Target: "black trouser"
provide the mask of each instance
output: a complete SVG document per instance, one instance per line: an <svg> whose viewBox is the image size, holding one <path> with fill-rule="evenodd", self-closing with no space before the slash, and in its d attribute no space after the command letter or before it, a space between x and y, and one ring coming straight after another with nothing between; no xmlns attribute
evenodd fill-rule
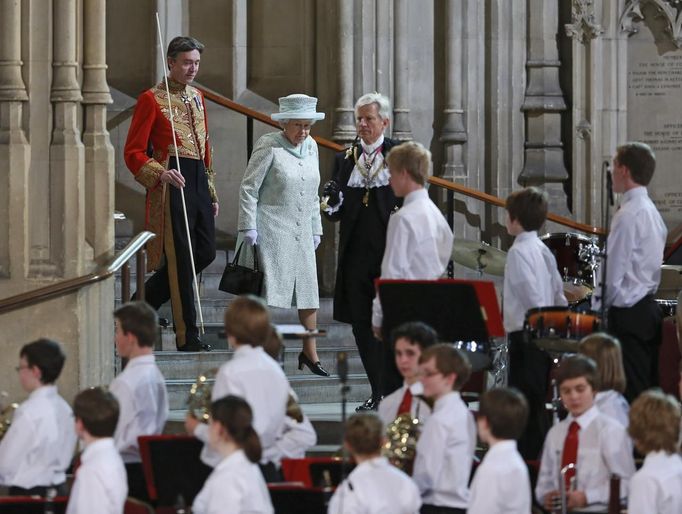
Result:
<svg viewBox="0 0 682 514"><path fill-rule="evenodd" d="M382 357L382 343L374 337L370 321L352 323L352 329L355 340L363 366L366 372L371 389L372 397L378 399L382 393L380 384L381 382Z"/></svg>
<svg viewBox="0 0 682 514"><path fill-rule="evenodd" d="M431 505L422 505L420 510L420 514L466 514L466 509L457 508Z"/></svg>
<svg viewBox="0 0 682 514"><path fill-rule="evenodd" d="M383 334L384 339L381 343L383 364L382 367L381 394L387 396L401 387L402 387L404 380L397 368L395 360L395 355L393 346L390 340L390 334Z"/></svg>
<svg viewBox="0 0 682 514"><path fill-rule="evenodd" d="M9 496L37 496L46 497L48 489L55 489L56 493L56 496L67 496L68 494L67 488L65 483L51 486L37 486L30 488L25 488L17 486L10 486L8 492Z"/></svg>
<svg viewBox="0 0 682 514"><path fill-rule="evenodd" d="M167 189L164 231L164 247L165 263L145 282L145 300L156 310L170 299L172 303L173 318L177 344L180 348L188 341L192 342L198 339L199 332L197 327L193 279L187 234L184 218L180 189L168 184ZM192 159L180 158L180 168L185 181L184 194L196 273L198 274L214 260L216 252L215 245L215 224L212 209L212 202L208 189L208 182L203 161ZM170 158L169 169L175 168L175 158Z"/></svg>
<svg viewBox="0 0 682 514"><path fill-rule="evenodd" d="M608 317L608 332L619 339L622 349L624 368L627 382L625 394L626 399L631 403L642 391L658 385L658 379L659 367L658 358L661 339L663 314L659 306L651 295L647 295L633 306L624 308L610 306Z"/></svg>
<svg viewBox="0 0 682 514"><path fill-rule="evenodd" d="M551 363L551 357L532 342L527 341L523 331L516 331L508 334L509 362L509 385L515 387L521 391L527 399L529 407L528 421L525 430L518 442L518 450L525 459L534 460L539 457L546 434L550 427L550 417L545 407Z"/></svg>
<svg viewBox="0 0 682 514"><path fill-rule="evenodd" d="M148 493L146 481L142 464L140 463L125 463L125 467L127 476L128 490L128 496L148 503L150 500Z"/></svg>
<svg viewBox="0 0 682 514"><path fill-rule="evenodd" d="M259 464L259 467L264 478L267 483L272 483L283 482L284 478L281 469L272 462L268 462L264 464Z"/></svg>

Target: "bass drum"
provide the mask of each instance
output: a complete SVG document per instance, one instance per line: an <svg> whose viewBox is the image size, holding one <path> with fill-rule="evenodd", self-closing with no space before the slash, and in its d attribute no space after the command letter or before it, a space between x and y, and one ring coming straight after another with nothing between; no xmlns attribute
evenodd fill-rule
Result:
<svg viewBox="0 0 682 514"><path fill-rule="evenodd" d="M539 237L552 252L556 260L558 270L564 282L564 294L571 305L576 304L586 299L591 295L593 283L593 271L599 249L594 239L575 233L550 233Z"/></svg>

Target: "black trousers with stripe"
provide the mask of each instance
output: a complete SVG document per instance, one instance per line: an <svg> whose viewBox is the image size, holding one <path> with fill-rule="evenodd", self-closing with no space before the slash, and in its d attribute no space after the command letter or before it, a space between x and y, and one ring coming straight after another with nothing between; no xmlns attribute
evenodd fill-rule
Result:
<svg viewBox="0 0 682 514"><path fill-rule="evenodd" d="M184 346L187 341L196 341L199 335L197 326L189 243L183 213L181 193L179 189L169 185L167 189L164 231L164 247L165 263L145 282L145 299L155 310L171 299L174 327L178 347ZM215 258L215 223L212 208L212 202L208 188L208 181L203 161L185 158L180 158L180 170L185 180L184 194L196 274L201 273ZM176 168L175 159L170 158L169 169Z"/></svg>

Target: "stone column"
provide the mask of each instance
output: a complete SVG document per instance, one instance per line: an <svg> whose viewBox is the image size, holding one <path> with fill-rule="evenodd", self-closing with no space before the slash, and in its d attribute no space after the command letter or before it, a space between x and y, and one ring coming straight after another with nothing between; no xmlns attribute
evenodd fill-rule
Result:
<svg viewBox="0 0 682 514"><path fill-rule="evenodd" d="M488 63L490 79L486 83L485 95L489 106L489 138L486 143L487 151L486 174L492 187L489 192L497 197L506 198L516 187L516 181L523 167L524 131L524 116L521 108L524 98L526 47L526 0L494 0L490 5L489 17L490 29L487 35L489 51ZM505 218L505 209L490 208L490 219L498 225L491 227L491 239L498 235L506 239Z"/></svg>
<svg viewBox="0 0 682 514"><path fill-rule="evenodd" d="M353 3L346 0L337 0L337 18L338 22L337 45L338 56L337 65L337 93L338 97L332 138L342 144L348 144L354 139L356 134L354 121L353 76Z"/></svg>
<svg viewBox="0 0 682 514"><path fill-rule="evenodd" d="M27 183L30 148L24 133L22 122L23 103L27 101L28 97L21 73L22 66L21 55L21 0L0 0L0 243L0 279L12 276L21 280L26 275L27 251Z"/></svg>
<svg viewBox="0 0 682 514"><path fill-rule="evenodd" d="M559 81L559 68L561 64L558 57L557 35L558 25L558 0L530 0L528 7L528 33L527 84L523 110L526 114L525 164L519 179L519 184L540 186L548 192L550 210L557 213L568 214L566 196L563 190L563 184L568 178L568 173L565 167L561 134L561 113L567 109Z"/></svg>
<svg viewBox="0 0 682 514"><path fill-rule="evenodd" d="M77 15L76 0L55 0L53 14L53 78L51 95L54 111L54 124L50 149L50 184L51 256L57 267L58 275L69 277L76 277L83 272L85 219L84 198L84 149L81 141L78 120L78 104L82 98L77 78L76 43L77 39L76 26Z"/></svg>
<svg viewBox="0 0 682 514"><path fill-rule="evenodd" d="M163 80L163 75L167 70L165 55L169 43L174 37L182 35L187 35L189 31L188 8L187 0L156 0L156 6L159 16L161 32L165 48L161 49L164 56L163 67L159 50L158 31L156 25L156 18L152 19L155 45L156 50L154 54L154 60L156 71L156 82Z"/></svg>
<svg viewBox="0 0 682 514"><path fill-rule="evenodd" d="M410 77L409 76L408 37L408 11L407 0L395 0L394 7L395 16L394 23L395 65L394 90L394 105L393 138L402 141L407 141L413 138L409 119L410 111L408 106Z"/></svg>
<svg viewBox="0 0 682 514"><path fill-rule="evenodd" d="M443 112L444 124L440 141L445 145L445 154L442 177L448 180L455 181L465 179L467 175L463 157L467 134L464 122L464 108L462 94L464 82L463 77L466 72L462 66L464 41L463 40L463 0L446 0L444 4L445 10L445 39L444 43L445 65L445 108Z"/></svg>
<svg viewBox="0 0 682 514"><path fill-rule="evenodd" d="M114 151L106 126L106 105L112 103L106 79L106 61L105 40L102 36L105 32L105 0L89 0L83 4L84 17L83 101L85 116L85 125L83 139L85 147L85 179L86 239L94 251L95 258L103 257L107 258L113 255L113 221L111 217L101 215L102 211L113 212L114 208L113 184L114 180Z"/></svg>

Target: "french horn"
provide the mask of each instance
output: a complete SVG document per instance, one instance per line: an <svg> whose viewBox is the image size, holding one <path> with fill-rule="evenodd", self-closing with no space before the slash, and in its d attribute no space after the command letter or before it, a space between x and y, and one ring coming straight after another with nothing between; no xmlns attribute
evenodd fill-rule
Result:
<svg viewBox="0 0 682 514"><path fill-rule="evenodd" d="M417 417L413 418L408 412L400 415L386 427L386 436L387 440L383 447L383 454L389 461L389 462L411 476L416 455L416 448L418 440L422 430L423 424Z"/></svg>
<svg viewBox="0 0 682 514"><path fill-rule="evenodd" d="M219 368L213 368L199 375L194 383L192 384L187 402L189 412L200 421L204 423L208 423L210 419L213 383Z"/></svg>
<svg viewBox="0 0 682 514"><path fill-rule="evenodd" d="M19 404L12 402L5 405L5 401L9 396L7 392L3 391L0 392L0 396L2 400L0 404L1 407L0 412L0 441L5 436L11 425L13 415Z"/></svg>

